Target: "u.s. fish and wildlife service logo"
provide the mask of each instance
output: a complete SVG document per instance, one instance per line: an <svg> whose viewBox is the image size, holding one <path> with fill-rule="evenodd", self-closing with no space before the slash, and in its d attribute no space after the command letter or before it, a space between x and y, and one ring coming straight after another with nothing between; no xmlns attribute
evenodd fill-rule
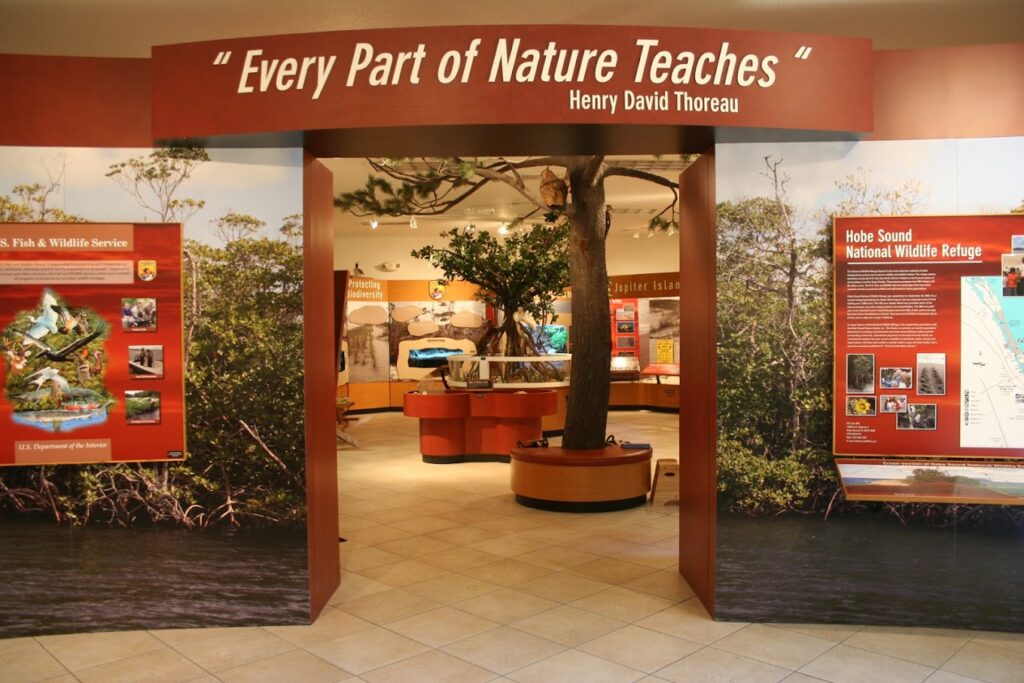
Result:
<svg viewBox="0 0 1024 683"><path fill-rule="evenodd" d="M155 280L157 276L157 262L154 260L140 260L137 264L137 273L140 280L145 282L149 282Z"/></svg>
<svg viewBox="0 0 1024 683"><path fill-rule="evenodd" d="M439 300L443 298L446 290L446 282L439 280L431 280L428 284L428 293L430 298L434 300Z"/></svg>

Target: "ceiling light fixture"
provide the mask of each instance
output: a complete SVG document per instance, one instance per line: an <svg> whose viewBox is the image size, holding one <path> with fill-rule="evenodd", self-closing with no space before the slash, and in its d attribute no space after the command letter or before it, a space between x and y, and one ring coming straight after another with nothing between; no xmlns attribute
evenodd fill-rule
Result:
<svg viewBox="0 0 1024 683"><path fill-rule="evenodd" d="M648 229L648 231L647 235L648 239L654 238L655 234L655 231L653 227Z"/></svg>
<svg viewBox="0 0 1024 683"><path fill-rule="evenodd" d="M668 236L672 236L676 234L676 229L674 225L669 225L667 232Z"/></svg>
<svg viewBox="0 0 1024 683"><path fill-rule="evenodd" d="M638 239L640 238L639 229L635 230L632 236L632 239Z"/></svg>
<svg viewBox="0 0 1024 683"><path fill-rule="evenodd" d="M411 216L409 221L409 225L410 229L418 229L418 224L417 219L415 216Z"/></svg>
<svg viewBox="0 0 1024 683"><path fill-rule="evenodd" d="M376 218L372 218L369 224L372 231L377 229L379 225L379 221Z"/></svg>
<svg viewBox="0 0 1024 683"><path fill-rule="evenodd" d="M508 234L509 230L508 225L504 222L500 224L498 228L498 232L500 235L504 235Z"/></svg>

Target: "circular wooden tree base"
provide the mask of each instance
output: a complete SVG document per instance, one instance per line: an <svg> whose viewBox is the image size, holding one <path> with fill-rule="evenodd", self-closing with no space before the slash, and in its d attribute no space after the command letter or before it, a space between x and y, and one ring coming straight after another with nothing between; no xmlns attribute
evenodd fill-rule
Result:
<svg viewBox="0 0 1024 683"><path fill-rule="evenodd" d="M598 512L624 509L644 505L651 483L650 462L652 455L651 449L624 449L620 446L609 446L596 450L565 450L561 448L519 448L511 450L511 488L519 504L540 509L573 512Z"/></svg>

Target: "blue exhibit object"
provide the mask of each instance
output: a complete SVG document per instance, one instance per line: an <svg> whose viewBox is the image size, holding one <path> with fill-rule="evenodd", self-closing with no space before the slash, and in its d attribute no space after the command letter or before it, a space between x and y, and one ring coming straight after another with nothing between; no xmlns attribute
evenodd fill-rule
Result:
<svg viewBox="0 0 1024 683"><path fill-rule="evenodd" d="M430 347L432 348L414 349L410 350L409 355L409 368L438 368L446 365L448 356L464 353L463 349L452 349L440 347Z"/></svg>

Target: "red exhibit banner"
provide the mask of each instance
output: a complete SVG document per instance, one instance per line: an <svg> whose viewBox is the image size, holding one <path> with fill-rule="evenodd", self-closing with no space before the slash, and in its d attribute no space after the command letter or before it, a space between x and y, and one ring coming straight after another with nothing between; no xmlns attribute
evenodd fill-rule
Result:
<svg viewBox="0 0 1024 683"><path fill-rule="evenodd" d="M181 225L123 224L25 224L0 224L0 350L5 360L0 366L0 465L27 465L169 460L185 458L182 316L182 234Z"/></svg>
<svg viewBox="0 0 1024 683"><path fill-rule="evenodd" d="M836 455L921 457L1024 458L1024 215L998 216L902 217L835 218L834 229L835 301L834 451Z"/></svg>
<svg viewBox="0 0 1024 683"><path fill-rule="evenodd" d="M873 126L873 52L868 39L803 34L693 28L541 25L537 26L470 26L344 31L244 38L155 47L153 51L153 135L160 139L288 131L416 126L531 124L648 124L844 131L870 131Z"/></svg>

